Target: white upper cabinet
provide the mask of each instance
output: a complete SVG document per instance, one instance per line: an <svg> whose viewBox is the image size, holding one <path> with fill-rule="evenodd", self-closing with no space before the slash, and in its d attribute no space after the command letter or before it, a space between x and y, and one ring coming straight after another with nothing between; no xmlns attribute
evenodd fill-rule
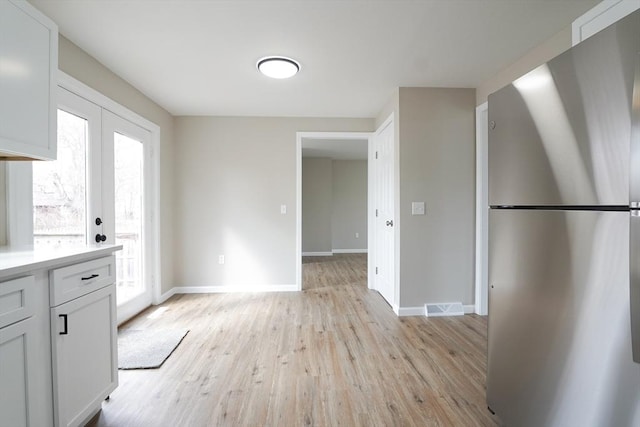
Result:
<svg viewBox="0 0 640 427"><path fill-rule="evenodd" d="M56 160L56 105L55 96L57 84L58 50L58 32L56 24L24 0L1 0L0 5L0 160L38 159L49 160Z"/></svg>

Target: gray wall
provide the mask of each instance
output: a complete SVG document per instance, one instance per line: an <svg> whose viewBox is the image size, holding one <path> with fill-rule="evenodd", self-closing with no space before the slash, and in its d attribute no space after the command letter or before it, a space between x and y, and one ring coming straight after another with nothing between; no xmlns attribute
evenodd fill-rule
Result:
<svg viewBox="0 0 640 427"><path fill-rule="evenodd" d="M332 252L332 229L333 169L332 158L303 158L302 165L302 252Z"/></svg>
<svg viewBox="0 0 640 427"><path fill-rule="evenodd" d="M475 154L475 89L400 88L399 99L399 154L400 176L400 249L401 257L400 307L417 307L423 304L460 301L464 304L472 304L474 299ZM424 201L426 205L426 216L411 216L411 205L412 201Z"/></svg>
<svg viewBox="0 0 640 427"><path fill-rule="evenodd" d="M317 158L305 157L303 161L302 176L302 253L317 252L329 253L335 250L340 251L367 250L367 198L368 180L366 160L333 160L329 158Z"/></svg>
<svg viewBox="0 0 640 427"><path fill-rule="evenodd" d="M368 221L367 214L367 191L368 185L367 160L334 160L332 170L333 197L332 202L332 250L352 250L367 249L367 225ZM359 237L354 237L357 232Z"/></svg>
<svg viewBox="0 0 640 427"><path fill-rule="evenodd" d="M373 119L276 118L206 117L175 117L175 132L178 149L175 153L175 265L177 286L191 286L294 285L296 280L296 131L342 131L371 132L374 127ZM226 257L224 266L216 263L220 253ZM281 204L287 205L287 214L280 214Z"/></svg>
<svg viewBox="0 0 640 427"><path fill-rule="evenodd" d="M464 304L473 304L474 275L475 167L475 89L399 88L376 119L376 126L380 126L391 112L395 115L397 171L396 201L399 230L396 253L397 265L396 275L400 307L420 307L427 303L436 303L460 301ZM426 216L411 216L411 205L414 201L426 203Z"/></svg>

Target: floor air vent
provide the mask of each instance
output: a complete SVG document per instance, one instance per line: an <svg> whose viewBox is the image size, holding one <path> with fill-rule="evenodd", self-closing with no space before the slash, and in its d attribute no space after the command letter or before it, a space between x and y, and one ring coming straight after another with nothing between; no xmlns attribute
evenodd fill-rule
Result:
<svg viewBox="0 0 640 427"><path fill-rule="evenodd" d="M464 310L463 305L459 302L454 303L428 304L425 305L425 312L427 317L457 316L464 315Z"/></svg>

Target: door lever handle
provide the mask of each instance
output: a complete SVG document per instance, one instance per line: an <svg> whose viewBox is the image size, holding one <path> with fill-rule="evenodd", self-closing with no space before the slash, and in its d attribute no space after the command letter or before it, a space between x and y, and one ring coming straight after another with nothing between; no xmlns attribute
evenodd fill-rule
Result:
<svg viewBox="0 0 640 427"><path fill-rule="evenodd" d="M96 234L95 239L96 242L98 243L106 241L107 238L106 235L102 234Z"/></svg>

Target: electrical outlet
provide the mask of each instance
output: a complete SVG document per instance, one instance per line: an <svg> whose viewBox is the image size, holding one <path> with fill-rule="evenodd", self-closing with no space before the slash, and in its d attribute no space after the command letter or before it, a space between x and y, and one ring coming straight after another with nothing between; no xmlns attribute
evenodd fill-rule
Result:
<svg viewBox="0 0 640 427"><path fill-rule="evenodd" d="M225 263L225 256L223 255L219 255L218 259L218 263L222 265L223 264Z"/></svg>
<svg viewBox="0 0 640 427"><path fill-rule="evenodd" d="M359 238L359 234L357 231L355 234L355 238Z"/></svg>

